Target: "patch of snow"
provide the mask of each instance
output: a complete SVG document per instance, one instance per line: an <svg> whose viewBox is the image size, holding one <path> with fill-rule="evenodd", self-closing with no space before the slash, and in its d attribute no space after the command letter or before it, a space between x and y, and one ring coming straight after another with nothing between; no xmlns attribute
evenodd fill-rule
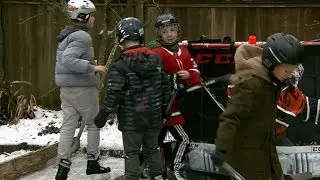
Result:
<svg viewBox="0 0 320 180"><path fill-rule="evenodd" d="M100 130L100 149L109 150L107 149L118 150L123 150L123 146L122 135L121 131L119 131L117 126L118 125L114 124L111 126L107 124ZM86 147L87 141L87 133L88 132L84 131L80 139L80 146L82 147Z"/></svg>
<svg viewBox="0 0 320 180"><path fill-rule="evenodd" d="M32 151L26 150L18 150L20 151L15 151L11 153L6 153L0 154L0 163L2 163L2 162L10 160L14 158L25 154L30 152Z"/></svg>
<svg viewBox="0 0 320 180"><path fill-rule="evenodd" d="M59 134L50 134L39 136L38 133L42 131L50 122L55 122L55 126L60 127L62 123L62 111L57 111L47 110L37 107L37 109L35 112L36 117L33 119L21 119L18 124L14 125L4 125L0 126L0 143L3 145L10 145L19 144L25 142L30 145L49 145L53 144L59 140Z"/></svg>
<svg viewBox="0 0 320 180"><path fill-rule="evenodd" d="M60 128L62 123L63 115L62 111L58 111L48 110L38 107L36 107L35 115L37 116L33 119L21 119L18 124L14 125L4 125L0 126L0 145L10 145L19 144L24 142L30 145L38 145L42 146L49 145L53 144L59 141L59 134L47 134L41 136L37 134L42 131L50 123L55 122L54 126ZM115 124L111 126L107 123L105 127L101 128L100 133L100 148L102 149L123 150L122 140L122 136L121 132L117 129L117 125ZM81 137L80 142L80 146L85 147L87 143L87 133L86 128ZM77 128L75 135L76 136L79 130Z"/></svg>

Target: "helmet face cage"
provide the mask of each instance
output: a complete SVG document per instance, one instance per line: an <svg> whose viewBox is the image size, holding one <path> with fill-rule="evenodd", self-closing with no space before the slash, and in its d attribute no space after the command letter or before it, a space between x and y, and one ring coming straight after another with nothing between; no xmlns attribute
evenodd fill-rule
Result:
<svg viewBox="0 0 320 180"><path fill-rule="evenodd" d="M89 0L69 0L67 8L66 13L69 19L80 22L87 22L90 16L90 14L96 11L96 8L93 3Z"/></svg>
<svg viewBox="0 0 320 180"><path fill-rule="evenodd" d="M179 24L180 23L165 23L167 24L163 24L160 26L156 27L156 32L159 39L163 45L173 45L178 43L180 39L181 33L181 28ZM175 33L176 36L174 41L170 42L166 42L163 37L164 36L169 33Z"/></svg>
<svg viewBox="0 0 320 180"><path fill-rule="evenodd" d="M296 88L297 87L299 82L301 79L304 72L304 68L302 64L299 64L298 68L294 71L292 76L289 80L290 84L294 87Z"/></svg>

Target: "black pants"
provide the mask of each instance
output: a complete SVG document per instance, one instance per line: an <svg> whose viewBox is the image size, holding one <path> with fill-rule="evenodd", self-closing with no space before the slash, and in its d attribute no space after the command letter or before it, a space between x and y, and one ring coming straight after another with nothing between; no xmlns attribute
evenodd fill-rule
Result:
<svg viewBox="0 0 320 180"><path fill-rule="evenodd" d="M140 149L142 145L142 151L143 157L146 161L149 166L149 171L151 179L156 176L161 175L163 171L163 163L160 156L160 151L158 147L158 143L159 129L150 129L144 132L128 131L123 131L122 134L124 150L126 156L125 159L125 180L139 180L141 175L140 168Z"/></svg>
<svg viewBox="0 0 320 180"><path fill-rule="evenodd" d="M190 142L189 141L189 137L186 132L183 126L181 125L175 125L173 126L166 126L161 129L159 137L159 143L160 147L165 148L163 141L165 138L167 131L169 131L177 141L173 154L174 158L173 163L176 164L182 163L182 159L184 156L186 152L186 150Z"/></svg>

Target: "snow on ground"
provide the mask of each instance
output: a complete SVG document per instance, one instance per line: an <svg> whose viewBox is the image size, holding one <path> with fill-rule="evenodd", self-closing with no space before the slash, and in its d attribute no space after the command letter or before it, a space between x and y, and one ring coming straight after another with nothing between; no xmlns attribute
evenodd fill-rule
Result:
<svg viewBox="0 0 320 180"><path fill-rule="evenodd" d="M25 154L30 152L32 151L26 150L18 150L20 151L11 152L13 153L8 153L0 154L0 163L14 158Z"/></svg>
<svg viewBox="0 0 320 180"><path fill-rule="evenodd" d="M62 122L62 111L57 111L45 110L41 108L37 108L37 111L35 111L36 118L32 119L21 119L18 124L14 125L4 125L0 126L0 144L2 145L11 144L9 145L18 144L24 142L28 144L37 145L48 145L53 144L58 141L58 134L50 134L42 136L38 136L38 133L46 126L51 122L55 122L55 126L60 127Z"/></svg>
<svg viewBox="0 0 320 180"><path fill-rule="evenodd" d="M44 146L53 144L59 141L59 134L48 134L40 136L38 133L51 123L54 123L54 126L60 128L62 123L62 111L57 111L47 110L37 107L35 112L36 118L32 119L21 119L18 124L14 125L6 125L0 126L0 145L10 145L19 144L24 142L30 145L39 145ZM100 142L100 148L102 149L123 150L122 139L121 132L117 129L117 125L115 124L111 126L107 125L101 129ZM85 129L80 140L80 146L85 147L87 143L87 133ZM1 162L12 157L7 155L2 155L0 161ZM75 135L77 135L78 130L77 128Z"/></svg>
<svg viewBox="0 0 320 180"><path fill-rule="evenodd" d="M122 134L121 131L119 131L116 124L114 124L111 126L107 124L106 125L106 126L101 129L100 134L100 149L105 149L119 150L123 150ZM81 137L80 145L81 147L85 147L87 143L87 132L85 131Z"/></svg>
<svg viewBox="0 0 320 180"><path fill-rule="evenodd" d="M87 180L88 178L85 173L86 169L86 155L85 155L81 153L77 153L77 154L72 160L72 164L68 179L69 180ZM116 158L104 156L102 156L100 162L101 165L107 167L108 165L111 169L111 179L113 179L116 177L124 174L124 159L122 158ZM34 173L30 175L23 177L20 178L20 180L45 180L54 179L57 169L55 166L50 166L40 171Z"/></svg>

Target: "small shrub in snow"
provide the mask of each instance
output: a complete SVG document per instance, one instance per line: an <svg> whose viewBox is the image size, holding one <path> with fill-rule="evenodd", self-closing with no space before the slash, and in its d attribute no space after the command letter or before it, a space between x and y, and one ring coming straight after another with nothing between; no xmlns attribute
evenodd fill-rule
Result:
<svg viewBox="0 0 320 180"><path fill-rule="evenodd" d="M54 126L55 122L53 121L51 122L46 126L44 128L41 132L38 133L38 136L41 136L49 134L57 134L61 131L60 130L58 127Z"/></svg>
<svg viewBox="0 0 320 180"><path fill-rule="evenodd" d="M14 81L10 83L5 81L4 81L2 85L2 89L0 89L0 125L7 124L16 124L18 123L20 119L27 119L27 118L31 119L35 118L34 110L34 106L36 106L36 101L34 96L28 91L23 91L25 86L31 87L32 85L31 83L24 81ZM16 85L20 85L20 87L16 87Z"/></svg>

